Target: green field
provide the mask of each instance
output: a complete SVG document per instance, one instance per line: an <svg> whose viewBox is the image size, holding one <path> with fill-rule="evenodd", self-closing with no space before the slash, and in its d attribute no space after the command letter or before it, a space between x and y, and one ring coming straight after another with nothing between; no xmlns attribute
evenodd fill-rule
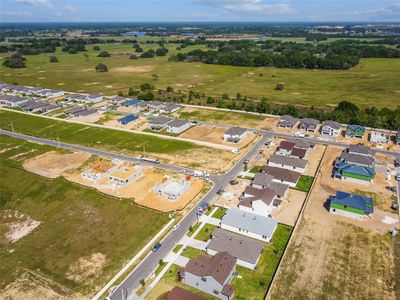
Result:
<svg viewBox="0 0 400 300"><path fill-rule="evenodd" d="M117 199L67 181L62 178L51 180L26 172L21 166L23 160L55 148L20 141L0 135L0 172L2 179L0 183L0 233L2 237L0 241L0 290L27 270L34 272L38 276L42 276L63 286L62 290L70 296L77 292L86 294L95 292L98 287L110 279L122 266L130 258L144 246L169 220L167 215L133 205L130 201ZM5 241L4 236L8 229L4 220L16 221L9 217L14 212L18 212L41 222L39 226L23 238L12 244ZM87 259L96 253L105 257L104 263L97 269L93 266L88 269L74 269L81 259ZM80 275L81 279L71 279L71 275ZM20 287L21 291L27 287Z"/></svg>
<svg viewBox="0 0 400 300"><path fill-rule="evenodd" d="M64 89L68 91L95 92L102 92L106 94L115 94L120 90L126 92L129 87L136 87L146 82L154 84L156 88L165 88L170 85L176 90L186 91L192 88L212 96L220 96L225 93L234 98L239 91L243 96L253 97L257 99L264 97L275 103L286 103L321 106L333 105L343 100L350 100L361 106L396 107L400 94L400 80L398 74L400 70L400 59L362 59L360 65L351 70L314 70L243 67L210 65L200 63L168 62L168 56L175 51L176 45L167 45L171 52L165 57L132 60L125 58L97 58L98 52L92 50L93 45L87 45L88 52L71 55L60 52L56 53L60 63L49 63L47 54L27 56L27 68L21 69L11 69L0 66L0 76L4 82ZM106 50L112 53L133 53L133 48L128 44L116 44L99 44L101 50ZM94 68L99 61L108 65L109 73L96 73ZM275 91L275 85L279 82L284 82L286 88L282 91ZM151 48L156 49L159 45L143 44L144 50ZM203 46L190 46L182 51L189 51ZM3 59L9 54L2 54ZM156 81L153 75L157 75Z"/></svg>
<svg viewBox="0 0 400 300"><path fill-rule="evenodd" d="M57 121L32 115L17 113L9 111L0 111L0 128L8 130L11 130L11 122L16 132L55 140L58 138L63 142L70 143L116 151L122 151L127 153L142 152L144 145L146 152L153 153L171 153L188 150L196 148L196 145L186 142L178 141L139 134L95 127L61 121Z"/></svg>

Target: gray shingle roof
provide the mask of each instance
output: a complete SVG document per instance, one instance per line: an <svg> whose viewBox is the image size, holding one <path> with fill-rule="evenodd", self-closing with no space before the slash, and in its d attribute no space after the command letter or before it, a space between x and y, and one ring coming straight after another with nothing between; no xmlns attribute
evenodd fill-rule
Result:
<svg viewBox="0 0 400 300"><path fill-rule="evenodd" d="M347 152L350 153L356 154L367 155L372 156L373 154L370 148L366 147L362 145L350 145Z"/></svg>
<svg viewBox="0 0 400 300"><path fill-rule="evenodd" d="M280 126L290 127L292 128L298 123L299 119L288 115L283 115L285 116L282 116L278 124Z"/></svg>
<svg viewBox="0 0 400 300"><path fill-rule="evenodd" d="M227 131L226 130L224 134L230 135L233 136L239 136L246 132L247 130L243 128L237 127L233 127L229 128Z"/></svg>
<svg viewBox="0 0 400 300"><path fill-rule="evenodd" d="M226 214L222 217L221 223L235 228L239 228L246 231L262 236L272 237L273 234L277 226L277 222L276 220L251 213L242 211L238 209L234 208L228 210Z"/></svg>
<svg viewBox="0 0 400 300"><path fill-rule="evenodd" d="M171 121L171 119L170 118L162 117L163 116L159 117L153 118L148 122L151 124L158 125L165 124Z"/></svg>
<svg viewBox="0 0 400 300"><path fill-rule="evenodd" d="M339 130L341 128L341 124L335 121L331 121L329 120L324 122L323 122L322 126L325 127L325 126L333 128Z"/></svg>
<svg viewBox="0 0 400 300"><path fill-rule="evenodd" d="M238 259L252 264L256 263L260 255L263 250L264 244L261 242L244 236L239 234L234 233L218 228L216 228L212 234L212 238L208 245L207 244L207 248L217 252L227 252L234 257Z"/></svg>
<svg viewBox="0 0 400 300"><path fill-rule="evenodd" d="M173 119L175 120L173 120L167 124L169 125L167 126L174 127L180 127L187 124L187 123L191 123L189 121L185 120Z"/></svg>
<svg viewBox="0 0 400 300"><path fill-rule="evenodd" d="M277 167L274 167L265 165L262 169L263 172L272 175L275 179L280 180L282 180L293 183L297 183L301 175L299 172L297 172Z"/></svg>
<svg viewBox="0 0 400 300"><path fill-rule="evenodd" d="M274 154L269 158L269 162L277 164L285 165L286 166L291 166L303 169L307 166L308 161L306 160L301 159L292 157L290 157L279 155Z"/></svg>
<svg viewBox="0 0 400 300"><path fill-rule="evenodd" d="M356 164L368 166L373 166L374 164L374 158L370 156L354 154L346 152L343 152L339 159L346 161L346 162Z"/></svg>

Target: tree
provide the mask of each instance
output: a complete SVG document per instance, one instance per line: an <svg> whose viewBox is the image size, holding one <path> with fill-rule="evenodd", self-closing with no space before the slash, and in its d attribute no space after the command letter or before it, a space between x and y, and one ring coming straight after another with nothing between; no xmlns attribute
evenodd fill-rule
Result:
<svg viewBox="0 0 400 300"><path fill-rule="evenodd" d="M55 56L50 56L49 59L50 64L51 63L55 63L59 62L57 57Z"/></svg>
<svg viewBox="0 0 400 300"><path fill-rule="evenodd" d="M140 46L136 46L138 47L135 47L135 52L138 53L142 53L143 51L143 50Z"/></svg>
<svg viewBox="0 0 400 300"><path fill-rule="evenodd" d="M4 63L2 64L6 67L13 68L25 68L26 65L25 64L26 59L19 53L17 52L11 56L5 59Z"/></svg>
<svg viewBox="0 0 400 300"><path fill-rule="evenodd" d="M226 93L225 92L222 96L222 99L227 100L229 100L229 95Z"/></svg>
<svg viewBox="0 0 400 300"><path fill-rule="evenodd" d="M133 88L131 86L128 91L128 96L133 96L134 94Z"/></svg>
<svg viewBox="0 0 400 300"><path fill-rule="evenodd" d="M151 49L149 49L140 56L142 58L151 58L155 56L155 51Z"/></svg>
<svg viewBox="0 0 400 300"><path fill-rule="evenodd" d="M173 87L169 86L167 86L166 91L169 92L173 92Z"/></svg>
<svg viewBox="0 0 400 300"><path fill-rule="evenodd" d="M143 83L145 84L140 85L140 87L139 87L142 92L152 90L153 88L153 86L152 85L148 83Z"/></svg>
<svg viewBox="0 0 400 300"><path fill-rule="evenodd" d="M106 65L101 63L99 63L95 68L96 72L108 72L108 69Z"/></svg>
<svg viewBox="0 0 400 300"><path fill-rule="evenodd" d="M137 59L138 58L136 54L131 54L129 57L129 59Z"/></svg>
<svg viewBox="0 0 400 300"><path fill-rule="evenodd" d="M98 46L93 46L93 50L96 51L100 51L100 47Z"/></svg>
<svg viewBox="0 0 400 300"><path fill-rule="evenodd" d="M168 53L168 49L164 47L161 47L157 49L155 53L156 53L157 56L164 56Z"/></svg>
<svg viewBox="0 0 400 300"><path fill-rule="evenodd" d="M98 55L98 57L110 57L110 56L109 52L105 51L101 51Z"/></svg>
<svg viewBox="0 0 400 300"><path fill-rule="evenodd" d="M275 89L280 91L283 90L284 90L284 83L277 83L275 87Z"/></svg>

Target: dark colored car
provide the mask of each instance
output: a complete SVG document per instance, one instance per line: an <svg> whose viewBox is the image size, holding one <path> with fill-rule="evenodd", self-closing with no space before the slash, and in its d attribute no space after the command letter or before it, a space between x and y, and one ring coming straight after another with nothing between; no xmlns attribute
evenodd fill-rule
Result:
<svg viewBox="0 0 400 300"><path fill-rule="evenodd" d="M156 243L152 248L152 251L155 252L161 247L161 243L160 242Z"/></svg>

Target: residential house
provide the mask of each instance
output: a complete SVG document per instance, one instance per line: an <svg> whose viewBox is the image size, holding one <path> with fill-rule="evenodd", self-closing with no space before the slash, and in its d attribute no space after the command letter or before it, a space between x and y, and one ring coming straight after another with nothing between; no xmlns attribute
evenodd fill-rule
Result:
<svg viewBox="0 0 400 300"><path fill-rule="evenodd" d="M206 300L206 299L195 294L177 286L175 286L172 290L168 292L168 293L161 296L162 297L161 300Z"/></svg>
<svg viewBox="0 0 400 300"><path fill-rule="evenodd" d="M342 161L335 164L333 171L333 178L338 179L350 181L354 181L364 183L368 183L373 181L375 177L376 173L374 167L351 164L345 161Z"/></svg>
<svg viewBox="0 0 400 300"><path fill-rule="evenodd" d="M340 191L337 191L335 196L330 196L328 200L329 208L330 213L338 214L343 216L350 217L358 219L362 219L372 214L374 210L373 202L372 198Z"/></svg>
<svg viewBox="0 0 400 300"><path fill-rule="evenodd" d="M73 116L77 113L86 109L86 107L82 106L75 106L73 107L68 109L64 111L64 114L68 116Z"/></svg>
<svg viewBox="0 0 400 300"><path fill-rule="evenodd" d="M346 137L353 138L363 138L363 137L365 133L365 127L358 125L348 125L346 129Z"/></svg>
<svg viewBox="0 0 400 300"><path fill-rule="evenodd" d="M58 104L54 103L46 103L46 105L40 108L40 112L44 114L47 113L51 113L49 112L55 111L61 108L62 106Z"/></svg>
<svg viewBox="0 0 400 300"><path fill-rule="evenodd" d="M241 142L247 135L247 130L243 128L237 127L231 127L224 133L223 138L227 142L236 144Z"/></svg>
<svg viewBox="0 0 400 300"><path fill-rule="evenodd" d="M305 118L301 120L300 127L299 126L300 130L301 130L309 132L316 132L320 123L320 121L315 119L307 118Z"/></svg>
<svg viewBox="0 0 400 300"><path fill-rule="evenodd" d="M271 215L272 210L274 206L274 202L276 198L276 194L272 189L268 188L261 189L254 189L252 195L244 194L240 199L238 206L239 210L252 213L263 216L267 217ZM276 199L278 200L277 204L280 205L280 200Z"/></svg>
<svg viewBox="0 0 400 300"><path fill-rule="evenodd" d="M279 155L287 156L297 158L302 159L306 157L307 151L306 149L298 148L297 148L295 143L287 141L281 141L280 144L277 149L276 154Z"/></svg>
<svg viewBox="0 0 400 300"><path fill-rule="evenodd" d="M20 105L22 109L26 112L32 112L30 113L40 112L43 107L47 106L47 103L43 101L40 101L30 100L26 102L25 102Z"/></svg>
<svg viewBox="0 0 400 300"><path fill-rule="evenodd" d="M229 284L235 275L236 269L236 258L226 252L220 252L213 256L209 257L204 255L190 260L182 270L180 274L182 279L182 282L192 287L221 299L228 300L232 299L234 294L234 287Z"/></svg>
<svg viewBox="0 0 400 300"><path fill-rule="evenodd" d="M174 112L180 109L180 106L174 103L166 103L160 107L159 112L165 114L169 114Z"/></svg>
<svg viewBox="0 0 400 300"><path fill-rule="evenodd" d="M260 189L269 188L273 190L279 200L285 197L289 188L289 186L285 184L274 182L274 177L268 174L264 173L257 173L252 180L250 184L250 186L247 186L243 194L245 196L250 196L257 192L253 189Z"/></svg>
<svg viewBox="0 0 400 300"><path fill-rule="evenodd" d="M302 173L304 172L308 164L307 160L297 158L273 154L268 160L268 165L274 167L278 167L290 170L293 170Z"/></svg>
<svg viewBox="0 0 400 300"><path fill-rule="evenodd" d="M262 252L264 247L264 243L254 239L252 239L242 235L227 231L217 227L213 232L210 240L206 247L207 254L214 255L221 252L226 252L228 253L237 259L237 264L250 269L255 269L258 261Z"/></svg>
<svg viewBox="0 0 400 300"><path fill-rule="evenodd" d="M389 142L390 138L390 136L388 132L383 131L373 130L370 134L370 142L376 144L385 144Z"/></svg>
<svg viewBox="0 0 400 300"><path fill-rule="evenodd" d="M0 95L0 105L5 106L11 107L15 107L19 106L24 103L30 100L27 98L17 96L5 95Z"/></svg>
<svg viewBox="0 0 400 300"><path fill-rule="evenodd" d="M287 169L265 165L262 168L262 172L271 175L273 178L273 182L275 182L285 184L290 186L291 187L295 187L297 184L299 180L301 175L299 172L293 171Z"/></svg>
<svg viewBox="0 0 400 300"><path fill-rule="evenodd" d="M351 154L354 154L366 156L373 156L373 151L369 148L365 146L361 145L351 145L347 148L347 152Z"/></svg>
<svg viewBox="0 0 400 300"><path fill-rule="evenodd" d="M294 129L297 125L299 121L299 119L288 115L285 115L280 118L280 120L277 126L281 128L292 129Z"/></svg>
<svg viewBox="0 0 400 300"><path fill-rule="evenodd" d="M124 186L130 183L139 177L142 176L144 168L140 165L132 166L127 166L123 165L121 166L117 166L117 168L111 172L109 172L108 178L109 180L114 182L119 186Z"/></svg>
<svg viewBox="0 0 400 300"><path fill-rule="evenodd" d="M130 123L131 122L135 121L140 117L131 114L129 115L128 115L119 119L118 120L119 123L123 125L126 125Z"/></svg>
<svg viewBox="0 0 400 300"><path fill-rule="evenodd" d="M137 99L128 99L130 100L123 101L121 104L121 106L128 107L136 105L140 103L143 103L145 106L145 103Z"/></svg>
<svg viewBox="0 0 400 300"><path fill-rule="evenodd" d="M64 91L60 90L50 89L42 89L40 90L35 92L36 95L41 97L52 98L60 97L64 95Z"/></svg>
<svg viewBox="0 0 400 300"><path fill-rule="evenodd" d="M148 102L147 103L147 108L149 108L151 110L159 110L164 104L164 102L158 101L150 101Z"/></svg>
<svg viewBox="0 0 400 300"><path fill-rule="evenodd" d="M102 95L98 94L90 94L88 95L87 95L85 99L87 101L85 102L92 103L97 103L103 101L104 97Z"/></svg>
<svg viewBox="0 0 400 300"><path fill-rule="evenodd" d="M185 131L190 128L191 124L189 121L185 120L182 120L176 119L174 120L173 120L167 124L167 130L169 133L178 134L179 134Z"/></svg>
<svg viewBox="0 0 400 300"><path fill-rule="evenodd" d="M164 117L155 117L157 118L152 118L149 120L148 127L150 130L157 131L161 131L168 127L167 126L167 125L172 119Z"/></svg>
<svg viewBox="0 0 400 300"><path fill-rule="evenodd" d="M65 98L69 101L82 102L86 102L86 95L80 94L73 94L69 95Z"/></svg>
<svg viewBox="0 0 400 300"><path fill-rule="evenodd" d="M222 218L220 222L220 227L227 230L241 234L266 242L270 242L275 231L277 227L277 221L271 218L240 210L237 208L232 208L227 210L226 214Z"/></svg>
<svg viewBox="0 0 400 300"><path fill-rule="evenodd" d="M304 139L294 138L290 138L289 137L288 142L293 143L296 145L293 147L307 150L314 148L315 146L315 144Z"/></svg>
<svg viewBox="0 0 400 300"><path fill-rule="evenodd" d="M323 122L321 129L321 135L328 136L339 136L340 134L341 128L341 124L335 121L328 121L330 120Z"/></svg>
<svg viewBox="0 0 400 300"><path fill-rule="evenodd" d="M177 179L171 178L161 183L156 184L153 190L157 194L167 199L171 200L175 200L186 193L190 188L190 182L184 179Z"/></svg>
<svg viewBox="0 0 400 300"><path fill-rule="evenodd" d="M126 98L122 96L113 96L109 98L109 102L113 104L118 104L126 100Z"/></svg>

